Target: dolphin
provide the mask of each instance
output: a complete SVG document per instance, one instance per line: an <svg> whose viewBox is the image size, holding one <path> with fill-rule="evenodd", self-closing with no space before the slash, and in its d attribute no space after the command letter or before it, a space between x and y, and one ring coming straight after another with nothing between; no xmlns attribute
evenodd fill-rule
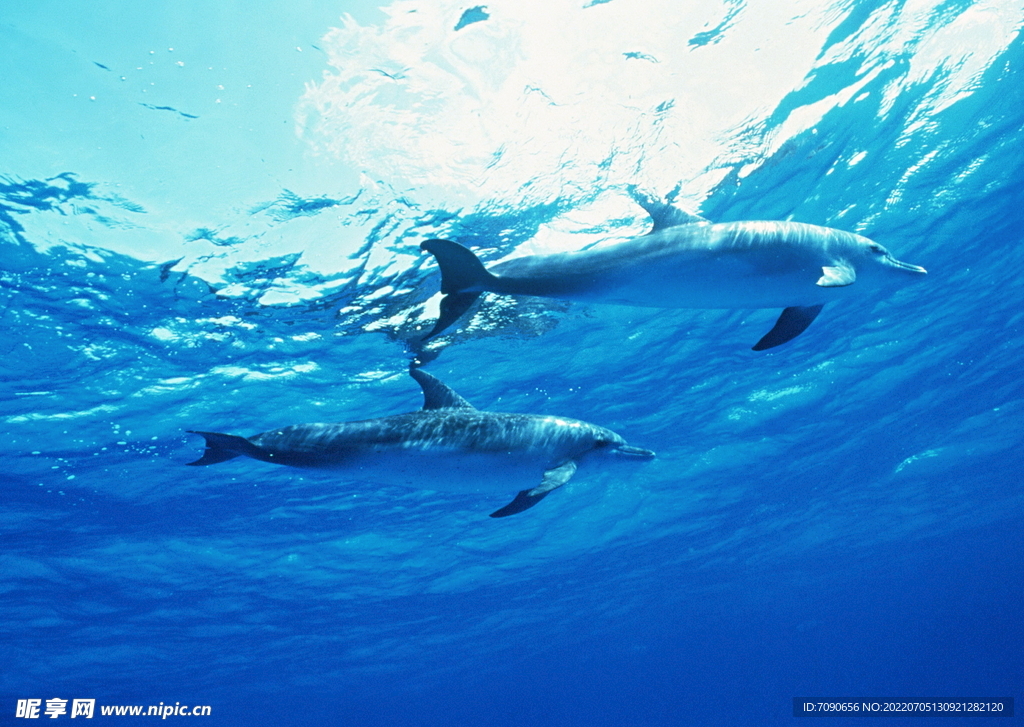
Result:
<svg viewBox="0 0 1024 727"><path fill-rule="evenodd" d="M429 239L420 246L436 258L442 274L440 317L424 341L442 332L460 318L482 292L549 297L575 301L662 308L733 309L784 308L773 328L752 347L758 352L793 340L812 323L826 303L844 296L871 293L890 286L903 284L926 272L924 268L896 260L882 245L856 234L822 226L786 221L748 221L715 223L664 204L638 198L653 219L653 228L648 234L615 244L576 252L513 258L487 269L470 249L450 240Z"/></svg>
<svg viewBox="0 0 1024 727"><path fill-rule="evenodd" d="M427 489L466 492L502 492L539 480L539 484L519 491L511 502L490 515L501 518L529 509L555 489L567 483L582 463L600 456L618 456L634 459L649 459L655 456L651 451L627 445L621 435L597 425L564 417L479 411L435 377L422 370L412 367L409 374L421 385L425 404L420 411L355 422L298 424L247 437L189 429L205 438L206 448L201 458L188 464L195 466L216 464L242 456L294 467L344 471L355 479Z"/></svg>

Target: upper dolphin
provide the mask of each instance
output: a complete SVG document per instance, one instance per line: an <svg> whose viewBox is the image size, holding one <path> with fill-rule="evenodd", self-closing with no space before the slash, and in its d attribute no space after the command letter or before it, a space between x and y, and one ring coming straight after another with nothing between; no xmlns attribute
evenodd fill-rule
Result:
<svg viewBox="0 0 1024 727"><path fill-rule="evenodd" d="M272 430L247 438L226 434L197 431L207 442L203 456L190 465L207 465L226 461L242 455L268 462L305 468L343 470L355 479L436 490L471 492L505 492L532 482L540 482L520 491L510 503L490 515L501 518L530 508L553 490L565 484L584 461L603 455L621 455L648 460L655 453L627 445L621 436L605 428L582 421L561 417L479 411L439 380L418 368L409 372L422 388L425 404L420 411L361 421L325 424L302 424Z"/></svg>
<svg viewBox="0 0 1024 727"><path fill-rule="evenodd" d="M788 221L743 221L716 224L661 203L637 199L653 218L654 226L648 234L609 246L577 252L519 257L497 264L488 270L470 250L450 240L430 239L420 246L435 256L442 272L440 317L426 339L438 334L457 320L483 292L532 295L588 302L664 308L784 308L775 325L752 349L763 350L785 343L805 331L827 302L852 293L867 294L889 285L906 283L926 269L896 260L883 246L863 236L831 228Z"/></svg>

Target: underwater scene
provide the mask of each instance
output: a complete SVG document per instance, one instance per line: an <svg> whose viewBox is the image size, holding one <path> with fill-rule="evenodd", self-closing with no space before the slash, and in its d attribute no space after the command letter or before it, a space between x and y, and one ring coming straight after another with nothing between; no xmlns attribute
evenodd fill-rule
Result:
<svg viewBox="0 0 1024 727"><path fill-rule="evenodd" d="M694 725L1011 724L1024 679L1024 0L493 0L479 6L450 0L39 1L0 5L0 494L0 726L80 719L119 724L599 727Z"/></svg>

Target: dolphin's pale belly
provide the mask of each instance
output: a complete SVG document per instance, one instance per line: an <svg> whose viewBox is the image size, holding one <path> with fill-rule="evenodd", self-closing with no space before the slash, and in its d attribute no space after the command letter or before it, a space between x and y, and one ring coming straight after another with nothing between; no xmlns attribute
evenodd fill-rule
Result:
<svg viewBox="0 0 1024 727"><path fill-rule="evenodd" d="M702 260L699 266L676 260L671 265L652 261L648 264L638 263L630 268L631 275L625 276L618 272L595 276L587 283L568 293L565 298L582 302L664 308L724 309L743 308L771 308L823 304L844 293L838 288L826 289L813 284L821 275L821 266L769 272L750 266L749 260L723 259L712 261Z"/></svg>
<svg viewBox="0 0 1024 727"><path fill-rule="evenodd" d="M466 493L506 494L533 487L540 483L544 472L550 465L548 458L539 456L526 456L516 453L492 453L482 454L457 451L387 448L346 458L333 464L320 464L315 468L331 470L347 481L359 481L419 489Z"/></svg>

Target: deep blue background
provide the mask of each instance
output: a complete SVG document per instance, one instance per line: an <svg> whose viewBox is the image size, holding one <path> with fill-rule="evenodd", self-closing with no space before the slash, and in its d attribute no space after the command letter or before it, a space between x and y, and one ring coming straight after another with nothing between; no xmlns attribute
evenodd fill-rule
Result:
<svg viewBox="0 0 1024 727"><path fill-rule="evenodd" d="M191 37L195 47L230 66L232 43L265 41L282 56L316 41L340 11L308 6L233 28L190 7L158 17L112 5L87 22L56 2L0 22L11 74L3 99L5 167L0 167L0 276L3 480L0 510L0 724L12 723L17 698L96 698L100 704L209 703L208 724L513 725L789 724L793 697L827 701L1020 698L1024 646L1021 488L1024 186L1024 43L1016 37L963 99L933 114L925 131L907 132L942 74L906 88L889 111L881 110L882 90L907 69L911 53L873 78L866 99L838 106L746 176L735 165L699 211L713 220L790 219L849 228L868 219L865 233L929 272L926 280L889 296L829 306L805 335L765 355L748 349L772 323L774 311L649 311L525 302L502 312L486 301L481 325L438 342L426 367L482 409L568 415L607 426L660 455L652 464L581 477L525 514L497 522L485 516L503 501L375 486L239 460L199 471L184 467L201 449L190 428L250 434L283 424L387 415L419 407L418 387L404 374L423 316L375 328L375 320L409 311L436 291L436 272L414 247L425 235L446 234L478 245L501 229L508 251L579 200L517 208L514 199L481 211L426 209L378 191L356 199L357 177L309 162L287 124L291 104L324 60L268 61L259 90L231 113L282 119L248 132L181 88L161 98L198 120L128 101L90 119L63 90L86 92L97 60L131 67L145 50ZM366 220L363 274L318 275L287 256L259 259L262 230L288 236L333 218L341 229ZM773 122L854 82L856 64L825 67L781 103ZM214 283L175 262L199 233L217 250L249 252ZM264 305L259 296L280 281L325 288L323 295L291 304ZM866 28L874 3L850 6L831 43ZM241 174L264 149L294 176ZM148 29L120 46L113 18ZM808 724L886 724L892 719L806 719ZM913 724L1006 723L997 719L948 717ZM157 171L120 183L132 159ZM376 10L351 7L362 23L380 22ZM933 22L974 6L948 3ZM404 292L367 303L383 284ZM413 261L390 269L374 255ZM196 185L178 183L192 169Z"/></svg>

